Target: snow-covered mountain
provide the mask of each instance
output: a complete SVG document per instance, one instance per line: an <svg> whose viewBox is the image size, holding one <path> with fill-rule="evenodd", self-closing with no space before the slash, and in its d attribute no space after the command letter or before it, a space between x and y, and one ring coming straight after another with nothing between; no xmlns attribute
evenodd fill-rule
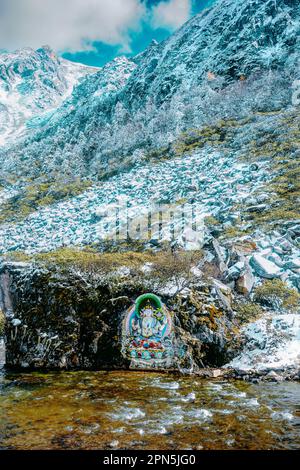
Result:
<svg viewBox="0 0 300 470"><path fill-rule="evenodd" d="M290 0L219 0L214 6L191 19L168 39L160 44L153 41L146 51L131 60L124 57L117 58L98 71L59 59L47 46L36 51L27 49L11 54L0 54L0 88L1 96L2 142L6 139L6 145L0 146L1 177L4 183L8 176L16 177L21 185L24 178L36 178L41 182L62 176L85 178L94 181L152 161L170 159L203 149L207 153L223 150L222 159L228 148L237 153L246 148L251 153L251 138L261 139L260 126L269 127L268 121L273 121L277 130L283 126L282 132L290 132L291 126L281 120L281 114L293 109L292 103L293 85L299 74L298 64L300 49L300 5ZM232 133L232 119L240 123L242 119L253 119L247 134L243 132L245 125L236 124L237 131ZM16 140L16 132L21 132L23 136ZM7 194L2 192L2 199L7 199ZM266 116L276 112L278 117Z"/></svg>
<svg viewBox="0 0 300 470"><path fill-rule="evenodd" d="M35 134L13 149L13 159L9 159L12 151L3 151L4 170L16 169L19 176L26 173L38 177L35 162L51 173L61 169L61 155L65 153L63 170L79 176L86 175L93 176L117 170L124 162L135 161L137 152L145 154L149 149L168 146L179 133L187 129L210 124L221 118L248 116L253 111L277 110L291 103L292 83L299 76L300 21L300 5L290 0L219 0L213 7L194 17L168 39L158 45L154 40L146 51L130 61L119 59L109 64L97 74L88 76L74 91L70 101L64 102L48 120L35 121ZM102 93L111 81L116 80L117 85L108 86L110 93ZM68 164L70 151L77 165ZM37 143L43 140L43 149L36 150Z"/></svg>
<svg viewBox="0 0 300 470"><path fill-rule="evenodd" d="M0 145L6 144L13 138L20 137L30 125L30 119L39 117L46 112L57 108L71 93L74 87L83 76L95 72L98 69L78 64L59 58L47 45L37 50L27 48L11 53L0 53Z"/></svg>
<svg viewBox="0 0 300 470"><path fill-rule="evenodd" d="M300 24L299 20L300 8L299 3L291 0L219 0L213 7L194 17L162 44L153 42L147 51L139 56L139 65L128 84L126 91L129 103L134 104L135 108L151 95L158 105L164 102L179 90L190 90L209 81L213 88L223 89L228 83L259 76L271 70L285 70L288 74L299 73Z"/></svg>

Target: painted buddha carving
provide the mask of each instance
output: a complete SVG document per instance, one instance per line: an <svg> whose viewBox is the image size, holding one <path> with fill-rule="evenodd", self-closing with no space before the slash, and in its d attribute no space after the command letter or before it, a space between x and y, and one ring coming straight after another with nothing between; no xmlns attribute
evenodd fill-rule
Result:
<svg viewBox="0 0 300 470"><path fill-rule="evenodd" d="M145 294L137 298L134 306L130 308L124 320L123 335L123 352L127 357L131 359L131 367L136 368L163 368L170 367L173 355L172 340L172 321L169 313L158 297L153 294Z"/></svg>
<svg viewBox="0 0 300 470"><path fill-rule="evenodd" d="M149 338L154 337L157 339L160 337L163 330L167 322L167 319L163 312L154 308L148 303L140 312L139 316L132 320L132 328L133 332L145 338Z"/></svg>

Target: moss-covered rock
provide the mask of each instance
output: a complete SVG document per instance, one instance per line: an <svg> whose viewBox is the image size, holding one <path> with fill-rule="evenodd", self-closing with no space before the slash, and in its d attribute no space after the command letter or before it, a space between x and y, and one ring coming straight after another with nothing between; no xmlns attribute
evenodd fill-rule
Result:
<svg viewBox="0 0 300 470"><path fill-rule="evenodd" d="M236 317L239 321L240 324L245 324L256 320L262 316L264 312L261 306L254 302L243 302L239 301L241 302L237 302L234 306L236 313Z"/></svg>

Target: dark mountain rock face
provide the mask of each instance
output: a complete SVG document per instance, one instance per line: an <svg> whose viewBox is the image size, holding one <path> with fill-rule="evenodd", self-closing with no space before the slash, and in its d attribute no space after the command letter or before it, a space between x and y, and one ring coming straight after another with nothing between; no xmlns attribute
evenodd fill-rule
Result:
<svg viewBox="0 0 300 470"><path fill-rule="evenodd" d="M117 306L112 310L112 304L108 302L109 292L106 285L88 288L83 286L79 278L75 276L61 277L61 284L57 274L46 270L26 271L21 267L15 266L2 271L2 280L8 279L6 290L2 287L2 301L9 299L11 308L5 311L7 317L6 332L6 366L14 368L41 368L45 367L50 369L83 368L124 367L125 362L120 353L116 339L119 331L121 309ZM12 317L13 311L16 318Z"/></svg>

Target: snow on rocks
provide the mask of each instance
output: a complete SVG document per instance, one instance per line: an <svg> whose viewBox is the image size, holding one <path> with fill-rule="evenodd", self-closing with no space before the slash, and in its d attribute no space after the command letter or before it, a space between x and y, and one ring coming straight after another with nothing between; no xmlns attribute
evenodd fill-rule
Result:
<svg viewBox="0 0 300 470"><path fill-rule="evenodd" d="M250 294L254 286L255 282L255 276L254 276L250 267L248 263L247 264L245 270L238 279L236 283L236 287L238 292L246 296Z"/></svg>
<svg viewBox="0 0 300 470"><path fill-rule="evenodd" d="M231 288L220 281L215 279L213 281L213 285L217 295L222 304L223 304L224 308L231 312L232 309L231 305L233 299L232 292Z"/></svg>
<svg viewBox="0 0 300 470"><path fill-rule="evenodd" d="M200 268L196 266L192 266L190 271L191 271L192 274L197 278L201 278L203 275L203 273Z"/></svg>
<svg viewBox="0 0 300 470"><path fill-rule="evenodd" d="M141 270L144 274L148 274L152 272L153 267L153 263L149 262L146 263L140 268Z"/></svg>
<svg viewBox="0 0 300 470"><path fill-rule="evenodd" d="M183 210L188 223L183 242L190 249L201 248L203 235L203 218L205 214L216 214L221 208L212 205L211 192L214 184L214 191L218 191L219 199L223 198L226 204L222 210L227 211L240 195L239 179L249 172L249 164L239 165L228 173L235 160L234 154L230 154L226 160L217 152L197 151L182 158L177 158L159 163L136 164L130 171L118 174L73 198L41 209L20 222L0 225L0 252L15 251L23 251L30 253L54 250L62 246L71 246L93 244L105 239L116 239L116 215L118 215L120 230L125 230L128 219L132 225L139 217L144 224L149 212L158 207L166 214L163 237L167 241L171 223L168 208ZM199 184L199 190L196 194L186 183L191 179L202 181L205 175L205 181ZM196 214L197 230L191 230L191 209L194 204ZM152 224L153 238L158 237L158 224L155 219ZM179 221L174 228L178 239L183 233ZM161 201L170 201L162 205ZM183 199L183 203L177 203ZM193 203L188 202L192 199Z"/></svg>
<svg viewBox="0 0 300 470"><path fill-rule="evenodd" d="M285 266L287 269L296 270L296 271L300 270L300 258L291 258L285 265Z"/></svg>
<svg viewBox="0 0 300 470"><path fill-rule="evenodd" d="M189 227L186 227L183 231L178 241L178 244L183 247L188 251L196 250L200 250L203 246L204 234L202 231L196 231Z"/></svg>
<svg viewBox="0 0 300 470"><path fill-rule="evenodd" d="M126 266L122 266L120 267L113 273L117 276L124 277L128 277L130 274L130 269Z"/></svg>
<svg viewBox="0 0 300 470"><path fill-rule="evenodd" d="M279 278L290 286L299 290L300 284L299 279L300 267L299 269L300 251L296 245L285 240L280 233L274 231L268 234L263 233L258 230L251 237L243 240L241 238L238 243L227 246L228 252L228 258L226 261L226 269L224 273L224 279L228 282L234 282L236 290L243 295L247 295L251 294L253 288L264 279L274 279Z"/></svg>
<svg viewBox="0 0 300 470"><path fill-rule="evenodd" d="M243 330L244 348L240 355L235 358L225 366L245 372L269 372L270 370L279 371L290 368L296 371L300 370L300 314L291 314L279 315L275 314L261 318L254 322L247 325Z"/></svg>
<svg viewBox="0 0 300 470"><path fill-rule="evenodd" d="M226 278L230 281L238 279L244 270L245 268L245 262L241 261L238 261L238 262L231 266L228 270L226 274Z"/></svg>

